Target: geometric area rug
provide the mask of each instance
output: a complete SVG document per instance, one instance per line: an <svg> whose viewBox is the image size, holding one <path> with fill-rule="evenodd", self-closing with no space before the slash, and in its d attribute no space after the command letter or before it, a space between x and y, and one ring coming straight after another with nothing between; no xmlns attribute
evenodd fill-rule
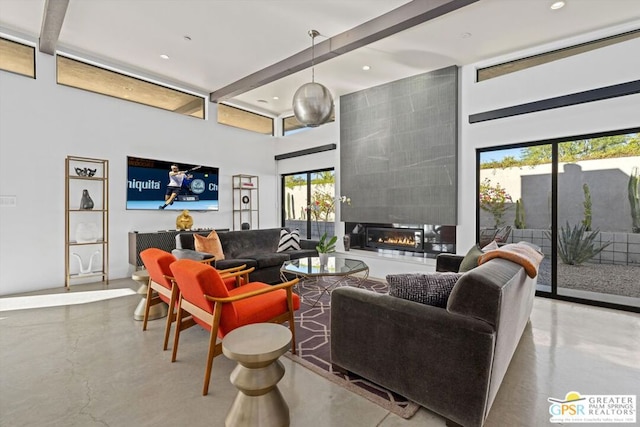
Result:
<svg viewBox="0 0 640 427"><path fill-rule="evenodd" d="M300 309L295 313L296 333L296 356L287 351L285 356L316 373L350 391L368 399L389 411L405 419L411 418L419 409L419 405L395 393L356 375L333 369L330 354L330 295L322 294L318 303L314 308L302 302ZM315 286L296 285L294 292L301 294L303 300L314 301L320 294ZM364 280L360 286L378 293L388 293L388 287L386 282L370 280ZM319 280L330 280L325 277Z"/></svg>

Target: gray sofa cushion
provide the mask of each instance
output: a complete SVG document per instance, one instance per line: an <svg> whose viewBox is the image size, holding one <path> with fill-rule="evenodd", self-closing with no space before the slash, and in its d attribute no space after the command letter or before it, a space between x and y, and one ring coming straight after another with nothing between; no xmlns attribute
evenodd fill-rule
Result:
<svg viewBox="0 0 640 427"><path fill-rule="evenodd" d="M235 259L236 258L253 258L255 254L276 253L280 236L280 227L273 229L251 230L222 232L218 234L225 254L225 258Z"/></svg>
<svg viewBox="0 0 640 427"><path fill-rule="evenodd" d="M184 249L179 249L177 248L172 250L172 254L178 259L189 259L199 261L206 259L212 258L213 255L203 252L199 252L194 250Z"/></svg>
<svg viewBox="0 0 640 427"><path fill-rule="evenodd" d="M251 257L256 260L258 268L261 269L271 267L280 266L286 261L290 259L288 253L264 253L262 254L257 254Z"/></svg>
<svg viewBox="0 0 640 427"><path fill-rule="evenodd" d="M231 259L219 260L215 262L215 269L222 270L239 266L246 264L246 268L258 268L258 264L256 260L252 259L247 259L240 258L236 259Z"/></svg>
<svg viewBox="0 0 640 427"><path fill-rule="evenodd" d="M386 279L389 285L389 295L437 307L446 307L450 293L457 281L462 275L462 273L453 273L440 273L426 274L422 273L410 274L387 275Z"/></svg>

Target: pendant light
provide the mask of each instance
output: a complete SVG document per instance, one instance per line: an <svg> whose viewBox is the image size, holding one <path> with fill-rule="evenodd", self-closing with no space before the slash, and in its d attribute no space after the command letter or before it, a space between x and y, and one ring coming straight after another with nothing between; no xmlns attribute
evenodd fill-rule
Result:
<svg viewBox="0 0 640 427"><path fill-rule="evenodd" d="M310 30L308 33L312 40L312 82L302 85L295 93L293 99L293 111L296 118L301 124L307 127L316 127L327 122L331 116L334 108L332 95L326 87L314 81L314 62L315 58L314 51L314 38L320 34L317 30Z"/></svg>

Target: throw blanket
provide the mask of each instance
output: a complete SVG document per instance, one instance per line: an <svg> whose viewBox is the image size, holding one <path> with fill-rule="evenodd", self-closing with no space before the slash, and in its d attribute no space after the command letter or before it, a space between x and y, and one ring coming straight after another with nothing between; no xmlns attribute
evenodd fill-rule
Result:
<svg viewBox="0 0 640 427"><path fill-rule="evenodd" d="M524 244L507 244L497 249L486 252L478 259L478 266L494 258L501 258L506 259L521 265L525 270L528 276L532 278L537 277L538 268L545 255L528 245Z"/></svg>

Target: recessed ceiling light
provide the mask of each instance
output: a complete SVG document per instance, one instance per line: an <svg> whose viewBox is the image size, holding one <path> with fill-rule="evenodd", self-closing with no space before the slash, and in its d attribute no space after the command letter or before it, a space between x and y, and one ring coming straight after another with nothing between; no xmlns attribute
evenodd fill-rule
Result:
<svg viewBox="0 0 640 427"><path fill-rule="evenodd" d="M275 100L279 100L279 97L277 96L273 96L274 101Z"/></svg>
<svg viewBox="0 0 640 427"><path fill-rule="evenodd" d="M183 37L185 41L191 41L192 39L190 36L186 35Z"/></svg>
<svg viewBox="0 0 640 427"><path fill-rule="evenodd" d="M471 33L467 32L463 33L461 35L462 38L469 38L473 35Z"/></svg>
<svg viewBox="0 0 640 427"><path fill-rule="evenodd" d="M556 1L549 7L553 10L557 10L560 9L566 5L565 1Z"/></svg>
<svg viewBox="0 0 640 427"><path fill-rule="evenodd" d="M364 65L362 68L362 70L367 71L368 71L372 68L368 65Z"/></svg>
<svg viewBox="0 0 640 427"><path fill-rule="evenodd" d="M263 99L258 99L257 102L260 103L268 103L268 101Z"/></svg>
<svg viewBox="0 0 640 427"><path fill-rule="evenodd" d="M161 54L160 56L161 58L167 60L165 59L169 59L169 56L165 54Z"/></svg>

